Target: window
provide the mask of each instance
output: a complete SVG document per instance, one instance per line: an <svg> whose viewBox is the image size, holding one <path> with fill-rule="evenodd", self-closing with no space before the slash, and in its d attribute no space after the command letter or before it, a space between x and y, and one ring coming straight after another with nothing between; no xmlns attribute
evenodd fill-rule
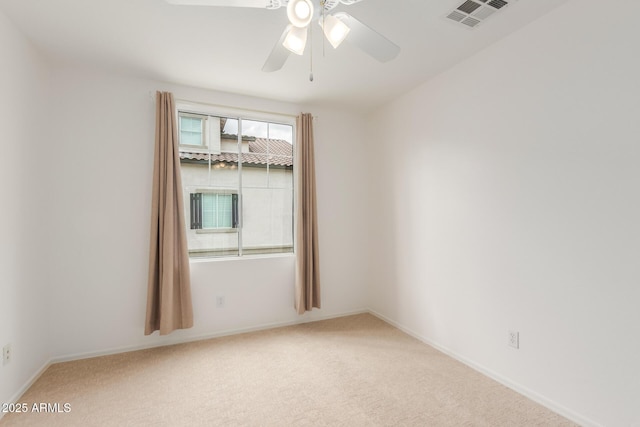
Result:
<svg viewBox="0 0 640 427"><path fill-rule="evenodd" d="M208 230L238 228L238 198L237 194L204 193L190 193L190 217L191 229L200 230Z"/></svg>
<svg viewBox="0 0 640 427"><path fill-rule="evenodd" d="M185 209L189 253L191 258L236 256L293 252L293 236L294 214L293 183L294 161L293 150L294 118L274 116L268 117L256 117L249 113L224 114L207 106L191 105L178 105L181 169Z"/></svg>
<svg viewBox="0 0 640 427"><path fill-rule="evenodd" d="M184 145L200 146L204 145L204 120L201 116L182 114L179 117L180 143Z"/></svg>

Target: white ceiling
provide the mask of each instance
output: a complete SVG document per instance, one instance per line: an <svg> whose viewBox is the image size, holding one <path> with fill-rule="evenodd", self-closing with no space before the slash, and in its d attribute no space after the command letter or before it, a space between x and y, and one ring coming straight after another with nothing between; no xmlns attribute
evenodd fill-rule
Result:
<svg viewBox="0 0 640 427"><path fill-rule="evenodd" d="M291 55L282 70L272 73L261 72L263 64L287 23L286 9L270 10L243 8L169 5L163 0L0 0L0 8L46 56L56 60L82 62L159 80L205 88L301 103L327 103L366 110L386 102L416 86L546 13L567 0L517 0L474 29L468 29L444 17L463 0L366 0L350 6L339 5L334 11L343 10L377 30L403 49L396 59L383 65L347 43L334 50L327 42L324 57L320 27L313 25L313 54L314 82L309 81L309 46L303 57Z"/></svg>

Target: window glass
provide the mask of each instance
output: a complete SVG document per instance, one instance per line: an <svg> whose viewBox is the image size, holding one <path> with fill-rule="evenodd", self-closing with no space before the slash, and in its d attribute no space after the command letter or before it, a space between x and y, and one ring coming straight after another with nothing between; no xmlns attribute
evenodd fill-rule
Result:
<svg viewBox="0 0 640 427"><path fill-rule="evenodd" d="M225 228L232 228L232 194L224 194L204 193L202 199L202 226L204 229Z"/></svg>
<svg viewBox="0 0 640 427"><path fill-rule="evenodd" d="M181 173L184 188L185 216L190 219L187 225L188 248L191 257L212 257L293 252L293 169L293 125L273 123L266 121L247 120L240 117L226 117L180 112L181 123L180 144ZM195 136L198 132L203 142L194 144ZM203 145L206 151L195 149L194 145ZM239 128L242 136L238 137Z"/></svg>
<svg viewBox="0 0 640 427"><path fill-rule="evenodd" d="M201 118L180 115L180 144L189 145L203 145L203 119Z"/></svg>
<svg viewBox="0 0 640 427"><path fill-rule="evenodd" d="M292 125L276 125L268 122L242 121L243 135L247 135L250 155L246 159L242 169L242 192L244 197L243 214L244 221L243 236L243 254L292 252L293 248L293 163Z"/></svg>

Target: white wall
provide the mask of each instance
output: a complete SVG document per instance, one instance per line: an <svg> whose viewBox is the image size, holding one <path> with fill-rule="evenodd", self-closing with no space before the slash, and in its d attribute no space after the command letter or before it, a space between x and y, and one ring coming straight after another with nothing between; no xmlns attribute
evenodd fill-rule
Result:
<svg viewBox="0 0 640 427"><path fill-rule="evenodd" d="M0 126L2 130L0 164L0 347L10 343L14 359L4 367L0 360L0 402L9 402L49 358L46 328L48 321L44 295L47 291L46 284L41 280L46 266L46 253L39 241L30 231L37 230L44 234L48 224L46 208L42 203L41 181L34 177L34 172L45 168L46 150L40 150L46 116L46 68L37 52L0 11L0 50L2 57L0 73Z"/></svg>
<svg viewBox="0 0 640 427"><path fill-rule="evenodd" d="M323 308L299 318L293 308L293 257L192 262L192 287L195 317L195 327L166 337L143 337L146 298L151 184L155 114L151 91L170 89L178 99L295 115L305 107L118 76L71 65L56 65L52 73L53 98L58 102L51 142L57 148L54 155L55 171L49 178L57 190L52 212L56 225L52 242L55 248L50 277L54 291L51 302L55 314L51 320L54 341L52 351L55 359L125 348L153 345L277 323L294 322L364 310L366 306L365 266L361 245L366 237L366 228L358 225L365 210L363 199L366 189L365 165L352 161L365 143L360 131L363 127L364 117L352 113L315 107L308 109L318 116L316 136L320 237L323 291ZM226 296L226 307L216 308L216 296Z"/></svg>
<svg viewBox="0 0 640 427"><path fill-rule="evenodd" d="M604 3L594 0L574 0L374 113L369 121L377 165L385 165L373 188L390 199L372 225L388 224L380 235L372 231L372 308L395 323L587 425L625 426L640 425L640 261L640 38L634 18L640 13L640 3L630 1ZM520 331L521 347L518 351L506 346L509 329Z"/></svg>

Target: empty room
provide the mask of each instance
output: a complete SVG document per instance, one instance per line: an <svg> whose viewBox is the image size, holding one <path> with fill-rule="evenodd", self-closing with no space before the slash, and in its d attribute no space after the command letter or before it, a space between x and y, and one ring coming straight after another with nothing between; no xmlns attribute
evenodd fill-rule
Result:
<svg viewBox="0 0 640 427"><path fill-rule="evenodd" d="M0 0L0 348L0 426L292 426L640 426L640 28L640 3L627 0L189 0Z"/></svg>

